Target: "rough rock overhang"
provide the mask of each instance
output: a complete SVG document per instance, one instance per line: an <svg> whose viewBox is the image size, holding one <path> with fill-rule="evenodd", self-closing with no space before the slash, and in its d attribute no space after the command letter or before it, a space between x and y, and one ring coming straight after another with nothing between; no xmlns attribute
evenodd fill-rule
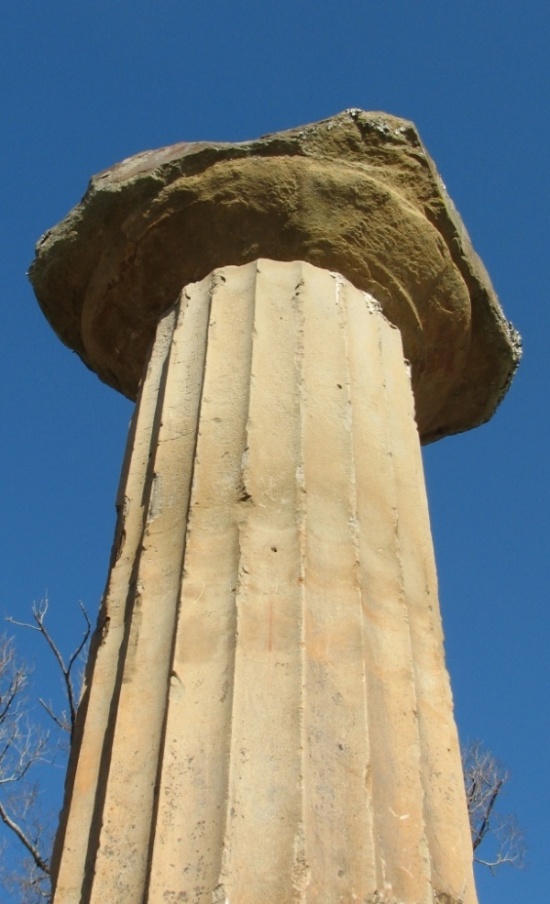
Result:
<svg viewBox="0 0 550 904"><path fill-rule="evenodd" d="M351 109L321 122L243 143L183 143L136 155L93 177L81 203L41 239L29 274L42 309L60 338L104 381L132 399L136 396L148 348L160 315L173 304L184 285L199 280L220 265L241 264L262 257L284 260L300 259L340 273L376 298L388 319L402 331L405 353L411 363L418 427L424 443L477 426L491 416L508 387L520 357L520 337L504 317L489 278L413 124L393 116Z"/></svg>

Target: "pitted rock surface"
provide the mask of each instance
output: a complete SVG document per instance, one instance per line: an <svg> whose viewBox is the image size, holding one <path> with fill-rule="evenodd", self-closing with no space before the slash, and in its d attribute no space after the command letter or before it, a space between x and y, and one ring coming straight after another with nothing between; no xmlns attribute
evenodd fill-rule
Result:
<svg viewBox="0 0 550 904"><path fill-rule="evenodd" d="M242 264L263 257L284 261L303 260L341 274L377 299L388 319L402 331L405 353L411 362L418 428L424 443L479 425L491 416L510 383L520 355L519 336L504 317L486 271L473 249L464 227L412 123L384 114L349 110L321 122L243 143L184 143L136 155L93 178L81 203L39 242L30 275L39 303L57 333L102 380L131 398L135 398L159 316L175 302L182 288L221 266Z"/></svg>

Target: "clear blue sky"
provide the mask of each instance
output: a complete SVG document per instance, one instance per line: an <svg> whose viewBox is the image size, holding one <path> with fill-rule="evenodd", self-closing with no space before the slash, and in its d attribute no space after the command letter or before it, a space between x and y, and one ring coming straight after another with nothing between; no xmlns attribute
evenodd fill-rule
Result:
<svg viewBox="0 0 550 904"><path fill-rule="evenodd" d="M114 522L114 498L131 405L102 384L58 341L40 313L25 275L38 237L80 200L90 175L136 152L183 140L208 139L238 140L313 121L353 106L390 112L415 121L490 273L506 313L524 335L525 357L512 389L490 425L428 447L425 457L448 655L462 739L481 737L513 772L505 807L516 813L528 833L528 869L478 877L481 904L512 904L548 901L550 783L547 749L550 743L548 641L550 613L548 570L549 329L549 86L550 4L541 0L278 0L213 0L205 5L176 0L20 0L3 4L0 13L1 124L0 287L2 308L1 395L3 434L0 613L24 617L33 601L49 593L53 626L69 645L78 632L76 601L82 599L94 614L103 588ZM28 636L21 637L23 652L39 657ZM51 673L38 657L37 672L45 685Z"/></svg>

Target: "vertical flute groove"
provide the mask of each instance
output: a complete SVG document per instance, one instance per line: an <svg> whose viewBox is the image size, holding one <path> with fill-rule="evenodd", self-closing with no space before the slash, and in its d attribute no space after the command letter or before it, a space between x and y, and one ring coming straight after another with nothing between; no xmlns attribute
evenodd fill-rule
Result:
<svg viewBox="0 0 550 904"><path fill-rule="evenodd" d="M361 663L360 687L357 692L361 694L362 704L362 723L364 727L365 749L365 758L363 766L364 782L364 798L363 802L365 823L362 844L365 851L363 869L366 894L373 894L376 890L376 861L373 823L372 772L370 765L370 753L369 718L366 677L366 640L365 636L366 622L363 611L363 596L364 592L361 563L360 526L357 497L357 468L355 438L355 422L353 398L353 384L354 378L350 335L353 330L351 319L353 315L354 305L360 304L364 308L364 299L355 292L350 292L346 281L336 274L335 280L346 362L346 388L350 441L350 459L351 463L349 487L350 499L350 534L354 552L355 564L354 569L355 573L354 588L356 592L360 623Z"/></svg>
<svg viewBox="0 0 550 904"><path fill-rule="evenodd" d="M247 348L247 370L248 378L243 407L243 426L238 465L238 479L233 505L236 536L235 584L233 593L234 623L233 631L234 636L231 665L231 691L228 728L226 742L226 784L223 813L223 833L217 883L212 900L225 904L226 896L225 883L231 881L228 873L231 851L232 795L234 759L232 755L233 737L235 721L235 689L237 678L237 649L239 641L239 600L241 576L239 572L241 567L242 539L242 504L246 502L246 484L244 471L248 446L248 427L250 416L250 402L252 378L252 369L256 306L257 265L248 268L253 271L250 277L250 283L241 294L245 300L249 311L249 328Z"/></svg>
<svg viewBox="0 0 550 904"><path fill-rule="evenodd" d="M135 572L135 600L123 667L115 731L112 743L102 822L90 901L102 903L104 883L112 879L110 859L116 851L118 871L112 890L113 900L141 904L145 884L157 768L164 714L165 692L177 601L184 535L177 527L186 521L195 437L197 408L200 397L204 363L205 340L197 351L184 347L178 335L181 321L189 319L205 332L208 324L203 311L180 304L168 361L158 438L154 459L150 462L149 498L141 549ZM191 398L194 411L187 433L181 426L181 404L187 396ZM150 492L155 482L161 499L154 500ZM138 713L145 714L146 724L140 725Z"/></svg>
<svg viewBox="0 0 550 904"><path fill-rule="evenodd" d="M302 293L303 277L301 271L296 277L291 299L291 307L295 339L293 363L294 367L296 436L295 499L295 513L299 560L298 575L299 634L299 679L300 693L298 714L299 746L299 786L300 795L299 820L296 829L293 872L293 887L296 904L307 904L311 873L307 847L308 828L307 797L307 777L308 765L306 757L307 749L306 722L305 715L307 703L306 622L306 546L305 542L307 511L305 502L307 490L305 482L304 459L304 322Z"/></svg>
<svg viewBox="0 0 550 904"><path fill-rule="evenodd" d="M151 879L154 845L159 825L159 817L160 789L163 765L165 760L171 684L175 675L174 658L177 640L177 634L180 617L182 586L184 575L184 566L186 551L187 531L184 527L182 539L182 551L178 577L174 624L171 642L170 658L170 667L166 684L157 768L155 780L155 792L151 822L152 830L149 837L147 863L145 881L148 886ZM194 433L194 445L190 461L191 469L189 477L189 487L188 496L189 502L192 493L197 459L197 449L207 365L207 356L211 306L212 308L212 291L210 291L206 300L201 299L207 312L204 342L204 351L197 409L197 424ZM181 294L177 305L178 311L187 306L194 300L192 295L184 290ZM181 319L178 318L175 329L183 333ZM189 503L184 524L187 525L189 518ZM159 415L164 406L159 406ZM186 341L186 335L181 338Z"/></svg>

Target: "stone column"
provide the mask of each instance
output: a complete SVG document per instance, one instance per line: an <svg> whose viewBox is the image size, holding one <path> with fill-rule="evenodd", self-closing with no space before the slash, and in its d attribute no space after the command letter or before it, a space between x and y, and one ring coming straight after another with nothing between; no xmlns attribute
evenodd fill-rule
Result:
<svg viewBox="0 0 550 904"><path fill-rule="evenodd" d="M85 356L108 381L125 388L133 382L155 314L156 336L145 361L119 492L116 538L79 720L55 856L55 904L190 902L194 904L352 904L475 904L471 844L437 599L437 587L421 461L419 432L428 439L458 429L468 405L479 421L500 396L517 360L515 335L492 308L494 331L484 353L502 363L496 381L483 391L471 380L473 336L464 307L467 283L449 258L434 277L430 255L447 253L437 229L423 248L432 279L424 312L393 275L352 281L317 261L339 256L330 224L324 226L334 253L294 235L310 262L245 258L270 245L257 222L258 243L250 243L244 214L240 258L185 286L185 268L161 234L167 190L158 189L138 229L135 214L115 217L124 184L158 180L159 161L140 158L96 179L115 207L109 218L124 251L108 242L87 276L70 271L85 282L81 318ZM41 247L33 278L45 310L54 296L47 283L62 257L59 279L67 281L67 228ZM213 223L199 214L196 234L172 207L176 244L194 239L194 253L206 261L216 250L200 244L200 231ZM349 144L349 125L372 120L352 111L310 129L315 142L334 129ZM220 173L209 158L191 218L220 191ZM189 201L193 178L205 163L200 145L178 190ZM151 291L161 258L167 271L148 298L139 279L145 258L155 261L145 282ZM438 357L428 345L457 332L461 340ZM230 166L229 176L246 198L248 173ZM138 275L132 298L119 288L129 269ZM410 297L398 317L388 319L399 293ZM434 309L443 323L422 345ZM402 280L405 250L394 247L395 269ZM158 299L181 280L171 308ZM321 181L305 208L316 207L326 187ZM329 181L338 196L338 166L330 163ZM307 189L308 173L300 172L295 199ZM215 196L221 220L234 212ZM273 228L272 212L261 187L258 194ZM491 306L478 295L478 322ZM370 240L376 246L380 230L374 213ZM392 238L391 211L383 210L387 237ZM416 258L408 283L420 282ZM305 132L277 137L279 147ZM274 158L271 186L282 176ZM466 401L456 406L457 386L462 386ZM190 163L188 145L176 152Z"/></svg>

